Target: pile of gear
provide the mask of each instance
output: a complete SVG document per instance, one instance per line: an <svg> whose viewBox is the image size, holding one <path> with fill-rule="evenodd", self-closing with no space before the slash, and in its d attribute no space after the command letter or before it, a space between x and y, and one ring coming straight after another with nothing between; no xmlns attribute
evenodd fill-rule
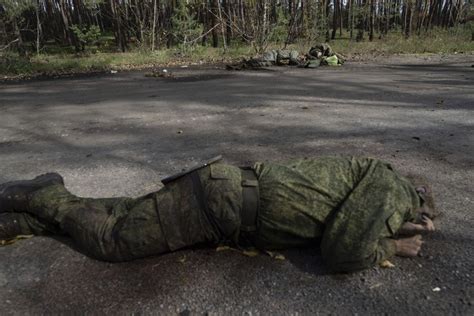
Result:
<svg viewBox="0 0 474 316"><path fill-rule="evenodd" d="M339 54L335 53L329 45L325 43L322 43L311 47L307 54L301 55L297 50L271 50L266 52L259 58L244 59L240 62L235 64L227 65L225 69L232 70L250 70L261 69L266 67L287 65L292 66L296 66L302 68L316 68L323 65L334 66L341 66L346 60Z"/></svg>

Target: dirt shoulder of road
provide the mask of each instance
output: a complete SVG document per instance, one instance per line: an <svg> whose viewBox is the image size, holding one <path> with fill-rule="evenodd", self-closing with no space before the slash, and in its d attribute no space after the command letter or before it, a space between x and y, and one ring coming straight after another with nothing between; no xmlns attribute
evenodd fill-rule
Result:
<svg viewBox="0 0 474 316"><path fill-rule="evenodd" d="M220 69L225 69L225 65L239 62L243 58L232 58L219 61L202 61L198 62L187 60L179 59L169 62L157 64L130 65L119 67L100 69L74 70L60 70L30 74L10 75L0 74L0 83L29 81L36 80L70 78L78 78L101 75L109 73L116 74L120 72L141 71L151 72L166 69L171 69L202 68L207 69L211 68ZM371 54L351 54L346 56L346 64L373 64L422 63L439 63L456 60L464 61L471 60L474 68L474 52L467 53L447 54L436 54L432 53L420 54L398 54L388 55L383 53ZM275 66L275 69L287 68L292 66Z"/></svg>

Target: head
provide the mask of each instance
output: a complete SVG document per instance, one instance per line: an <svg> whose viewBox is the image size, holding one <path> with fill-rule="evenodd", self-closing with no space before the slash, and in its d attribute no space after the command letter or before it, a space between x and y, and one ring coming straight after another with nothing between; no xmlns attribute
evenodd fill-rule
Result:
<svg viewBox="0 0 474 316"><path fill-rule="evenodd" d="M415 211L418 213L417 220L420 219L424 215L432 219L440 215L439 211L437 210L434 202L433 193L431 188L427 180L424 176L412 174L408 174L406 177L411 183L414 187L420 198L421 202L421 207Z"/></svg>

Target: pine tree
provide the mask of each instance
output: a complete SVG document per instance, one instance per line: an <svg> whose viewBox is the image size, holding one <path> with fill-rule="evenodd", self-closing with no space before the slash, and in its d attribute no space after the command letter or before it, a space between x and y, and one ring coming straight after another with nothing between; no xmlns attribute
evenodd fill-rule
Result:
<svg viewBox="0 0 474 316"><path fill-rule="evenodd" d="M202 24L197 21L193 14L190 13L186 4L184 0L179 0L171 18L171 22L172 26L171 33L176 41L179 47L182 52L187 52L191 48L195 46L198 41L197 40L203 32L203 28Z"/></svg>

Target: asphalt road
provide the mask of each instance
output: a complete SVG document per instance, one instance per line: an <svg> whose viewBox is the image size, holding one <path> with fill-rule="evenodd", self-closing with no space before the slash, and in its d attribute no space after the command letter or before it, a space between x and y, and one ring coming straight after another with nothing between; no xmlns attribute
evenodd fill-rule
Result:
<svg viewBox="0 0 474 316"><path fill-rule="evenodd" d="M176 69L172 79L148 78L139 72L111 74L85 78L35 81L0 85L0 182L21 178L29 178L46 171L57 171L64 175L67 187L80 196L137 196L160 188L160 179L192 165L201 159L223 154L227 162L244 165L252 162L329 155L357 155L378 157L389 161L401 171L423 173L431 180L443 214L438 223L439 231L427 238L421 256L413 259L394 258L392 269L375 268L354 274L331 275L323 265L318 248L284 251L286 260L280 261L265 255L246 257L234 251L217 252L213 249L192 249L127 263L113 264L95 261L74 250L69 240L37 237L0 248L0 314L100 313L227 314L390 314L474 315L474 218L473 213L474 185L474 57L458 56L398 57L372 64L355 62L340 68L300 69L276 68L271 71L232 72L211 68Z"/></svg>

